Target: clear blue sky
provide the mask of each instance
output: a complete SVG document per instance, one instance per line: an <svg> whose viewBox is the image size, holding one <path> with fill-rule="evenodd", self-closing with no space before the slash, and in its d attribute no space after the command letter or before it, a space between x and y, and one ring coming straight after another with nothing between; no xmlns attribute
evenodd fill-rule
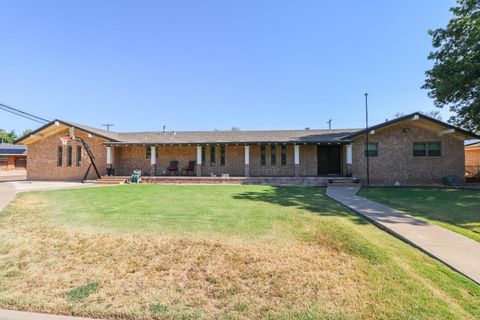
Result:
<svg viewBox="0 0 480 320"><path fill-rule="evenodd" d="M0 102L19 107L51 119L58 118L96 126L107 122L114 123L116 131L160 130L165 123L169 130L196 130L229 129L235 126L244 129L264 129L325 128L327 119L333 118L333 128L359 127L364 125L364 91L369 92L372 125L391 117L397 112L435 109L425 90L420 89L425 77L424 73L432 64L426 59L432 44L426 30L446 25L450 17L449 9L455 1L440 0L376 1L154 1L4 1L0 3ZM28 128L36 129L37 124L0 111L0 128L22 130ZM445 120L449 112L443 111Z"/></svg>

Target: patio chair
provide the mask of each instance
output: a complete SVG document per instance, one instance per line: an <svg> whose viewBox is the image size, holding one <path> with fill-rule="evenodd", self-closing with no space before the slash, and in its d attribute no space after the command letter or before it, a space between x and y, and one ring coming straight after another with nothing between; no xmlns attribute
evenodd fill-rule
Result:
<svg viewBox="0 0 480 320"><path fill-rule="evenodd" d="M173 160L172 162L171 160L169 167L166 168L166 172L165 173L166 175L170 175L171 173L175 173L173 174L178 175L178 164L179 162L175 160Z"/></svg>
<svg viewBox="0 0 480 320"><path fill-rule="evenodd" d="M197 162L193 160L191 161L189 161L188 166L182 168L181 171L181 175L188 175L186 174L194 175L195 163Z"/></svg>

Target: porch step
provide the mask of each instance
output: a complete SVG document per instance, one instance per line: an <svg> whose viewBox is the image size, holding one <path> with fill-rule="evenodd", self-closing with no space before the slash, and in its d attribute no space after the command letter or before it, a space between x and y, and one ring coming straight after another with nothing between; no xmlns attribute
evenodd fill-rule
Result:
<svg viewBox="0 0 480 320"><path fill-rule="evenodd" d="M96 184L121 184L125 183L125 177L116 177L108 176L104 176L94 182Z"/></svg>
<svg viewBox="0 0 480 320"><path fill-rule="evenodd" d="M328 179L328 185L349 186L359 186L359 182L355 183L355 178L342 178L340 179Z"/></svg>

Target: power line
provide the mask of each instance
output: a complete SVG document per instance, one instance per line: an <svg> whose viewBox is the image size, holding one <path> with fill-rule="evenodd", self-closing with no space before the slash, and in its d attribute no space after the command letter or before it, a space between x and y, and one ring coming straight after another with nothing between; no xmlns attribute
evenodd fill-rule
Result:
<svg viewBox="0 0 480 320"><path fill-rule="evenodd" d="M0 109L18 116L43 124L51 122L50 121L46 119L32 114L21 110L17 108L14 108L4 104L0 103Z"/></svg>

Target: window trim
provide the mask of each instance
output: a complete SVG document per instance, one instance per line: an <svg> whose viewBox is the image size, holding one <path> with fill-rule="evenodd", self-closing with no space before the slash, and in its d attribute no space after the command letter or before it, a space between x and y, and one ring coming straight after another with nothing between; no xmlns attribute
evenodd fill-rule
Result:
<svg viewBox="0 0 480 320"><path fill-rule="evenodd" d="M277 165L277 147L276 145L272 145L271 147L270 145L270 166L272 167L276 167Z"/></svg>
<svg viewBox="0 0 480 320"><path fill-rule="evenodd" d="M225 167L226 163L226 146L222 145L221 145L219 149L220 149L220 165L221 167Z"/></svg>
<svg viewBox="0 0 480 320"><path fill-rule="evenodd" d="M201 165L205 166L206 164L206 148L205 146L201 146Z"/></svg>
<svg viewBox="0 0 480 320"><path fill-rule="evenodd" d="M210 167L216 167L216 146L210 146L209 155L210 153L210 160L209 158Z"/></svg>
<svg viewBox="0 0 480 320"><path fill-rule="evenodd" d="M72 145L67 145L66 148L66 167L72 167L73 161L73 149Z"/></svg>
<svg viewBox="0 0 480 320"><path fill-rule="evenodd" d="M76 167L81 167L82 163L82 147L81 145L77 145L76 148Z"/></svg>
<svg viewBox="0 0 480 320"><path fill-rule="evenodd" d="M413 157L430 157L428 158L442 157L442 142L440 141L432 141L420 142L416 141L418 142L413 142L412 149ZM440 147L438 151L439 151L439 154L437 155L431 155L430 152L430 145L432 144L439 144ZM426 147L425 148L424 150L425 154L421 155L416 155L415 152L415 145L419 145L422 144Z"/></svg>
<svg viewBox="0 0 480 320"><path fill-rule="evenodd" d="M260 166L265 167L266 165L266 147L265 145L261 145L260 148L260 153L259 151L260 159Z"/></svg>
<svg viewBox="0 0 480 320"><path fill-rule="evenodd" d="M62 167L63 165L63 147L62 145L58 145L57 148L57 157L56 166L58 167Z"/></svg>
<svg viewBox="0 0 480 320"><path fill-rule="evenodd" d="M287 146L285 145L281 145L280 148L280 159L281 157L280 165L282 166L286 166L287 164Z"/></svg>
<svg viewBox="0 0 480 320"><path fill-rule="evenodd" d="M149 147L147 146L145 150L145 155L146 159L151 159L151 147Z"/></svg>
<svg viewBox="0 0 480 320"><path fill-rule="evenodd" d="M378 157L379 153L379 143L377 142L368 142L368 144L365 141L364 146L364 156L367 157L367 151L368 153L368 157ZM368 150L368 145L374 145L376 146L376 152L375 154L371 154L372 150Z"/></svg>

